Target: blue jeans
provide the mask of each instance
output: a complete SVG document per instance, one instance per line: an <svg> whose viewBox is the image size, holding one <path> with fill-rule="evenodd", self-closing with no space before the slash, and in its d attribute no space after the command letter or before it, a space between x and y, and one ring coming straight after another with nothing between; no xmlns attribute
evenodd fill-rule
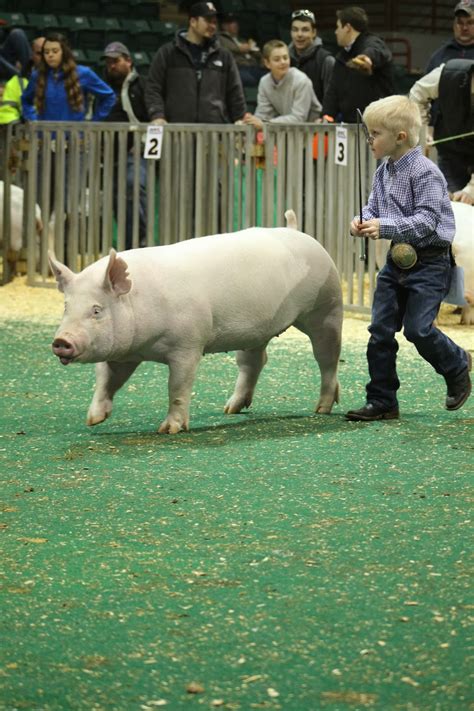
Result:
<svg viewBox="0 0 474 711"><path fill-rule="evenodd" d="M0 80L7 80L18 73L25 77L28 70L31 59L31 48L27 37L24 31L20 29L12 29L7 35L5 40L0 47ZM20 69L15 65L18 61L20 65Z"/></svg>
<svg viewBox="0 0 474 711"><path fill-rule="evenodd" d="M405 337L414 344L419 354L441 375L448 381L453 379L468 366L466 353L433 324L442 301L449 289L451 262L448 253L434 257L419 258L414 267L408 270L399 270L389 255L386 264L378 276L372 310L372 322L369 328L370 336L367 352L370 380L366 387L368 403L380 404L388 409L397 408L397 391L401 385L396 370L396 356L399 347L394 334L403 328Z"/></svg>
<svg viewBox="0 0 474 711"><path fill-rule="evenodd" d="M127 193L125 227L125 249L131 249L133 245L133 197L134 175L134 163L133 156L130 152L127 157L126 187ZM146 246L147 228L146 214L147 210L146 181L146 162L144 158L140 158L140 163L139 186L139 222L138 226L139 242L140 247ZM115 191L113 208L115 217L117 217L118 206L117 199L117 191ZM118 169L115 170L115 182L117 179Z"/></svg>

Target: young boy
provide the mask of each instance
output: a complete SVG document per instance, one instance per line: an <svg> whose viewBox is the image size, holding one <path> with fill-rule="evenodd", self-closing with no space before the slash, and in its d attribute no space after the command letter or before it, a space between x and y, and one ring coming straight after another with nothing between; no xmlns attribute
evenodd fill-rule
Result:
<svg viewBox="0 0 474 711"><path fill-rule="evenodd" d="M244 117L244 123L252 125L259 129L263 128L263 122L293 123L312 122L320 116L321 105L314 92L312 83L308 76L296 68L290 68L290 57L287 45L282 40L271 40L264 45L263 50L264 65L271 71L261 79L258 88L256 115L248 114Z"/></svg>
<svg viewBox="0 0 474 711"><path fill-rule="evenodd" d="M379 273L374 297L367 355L370 379L366 387L366 405L358 410L351 410L345 415L349 420L368 421L399 418L397 391L400 385L396 371L396 354L399 347L394 334L403 327L405 337L414 344L420 354L445 379L447 386L446 409L455 411L464 404L471 391L471 356L433 325L441 302L449 289L451 263L450 248L455 233L455 224L444 177L436 165L422 155L418 142L421 125L421 116L417 105L404 96L392 96L370 103L363 116L370 134L369 142L375 159L388 158L376 171L368 204L363 210L362 223L357 216L351 223L351 234L363 238L392 240L392 244L386 264Z"/></svg>

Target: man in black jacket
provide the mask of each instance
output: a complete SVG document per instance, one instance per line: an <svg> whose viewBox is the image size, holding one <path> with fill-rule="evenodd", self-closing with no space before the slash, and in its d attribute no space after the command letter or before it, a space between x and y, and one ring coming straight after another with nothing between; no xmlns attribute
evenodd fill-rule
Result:
<svg viewBox="0 0 474 711"><path fill-rule="evenodd" d="M115 92L116 96L116 102L106 120L110 122L124 122L132 124L149 122L149 117L145 101L145 81L134 69L131 56L127 47L120 42L112 42L105 48L103 56L106 63L106 80ZM133 153L134 136L130 131L127 137L126 203L125 238L126 250L133 247L133 200L135 176L135 163ZM145 159L140 157L138 240L139 246L146 246L146 172ZM115 149L115 155L114 184L118 183L118 145ZM114 191L113 210L117 218L119 186Z"/></svg>
<svg viewBox="0 0 474 711"><path fill-rule="evenodd" d="M348 7L337 11L336 40L341 49L337 55L331 81L323 101L323 115L337 121L356 123L356 109L358 108L363 112L367 105L373 101L393 94L392 71L392 59L391 52L381 38L368 32L368 18L365 11L358 7Z"/></svg>
<svg viewBox="0 0 474 711"><path fill-rule="evenodd" d="M155 55L149 71L146 93L146 103L152 123L164 124L168 122L177 123L233 123L242 119L246 111L245 99L237 66L231 52L219 46L216 40L217 22L217 11L212 2L198 2L190 7L188 29L179 31L173 41L162 46Z"/></svg>
<svg viewBox="0 0 474 711"><path fill-rule="evenodd" d="M335 59L322 45L322 41L317 35L315 14L311 10L301 9L293 12L291 18L291 35L292 41L289 48L291 64L303 72L311 79L315 93L318 99L322 103L332 75Z"/></svg>

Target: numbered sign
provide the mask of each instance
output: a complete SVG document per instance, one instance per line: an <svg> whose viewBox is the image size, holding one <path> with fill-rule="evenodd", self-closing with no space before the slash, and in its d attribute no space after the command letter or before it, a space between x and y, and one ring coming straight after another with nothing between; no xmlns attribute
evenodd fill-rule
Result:
<svg viewBox="0 0 474 711"><path fill-rule="evenodd" d="M163 133L163 126L159 125L150 125L147 130L144 156L146 159L159 160L161 156Z"/></svg>
<svg viewBox="0 0 474 711"><path fill-rule="evenodd" d="M337 127L336 130L335 155L335 161L336 165L340 165L347 166L347 144L348 140L347 135L347 129L342 127Z"/></svg>

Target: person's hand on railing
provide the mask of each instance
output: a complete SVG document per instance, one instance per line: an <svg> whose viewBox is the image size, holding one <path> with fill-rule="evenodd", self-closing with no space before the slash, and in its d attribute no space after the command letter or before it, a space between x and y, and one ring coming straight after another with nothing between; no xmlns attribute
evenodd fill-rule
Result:
<svg viewBox="0 0 474 711"><path fill-rule="evenodd" d="M329 115L325 114L314 121L314 123L319 124L324 124L333 123L335 122L333 117Z"/></svg>
<svg viewBox="0 0 474 711"><path fill-rule="evenodd" d="M161 118L156 118L151 121L151 124L156 125L165 125L168 123L165 118L159 117Z"/></svg>
<svg viewBox="0 0 474 711"><path fill-rule="evenodd" d="M247 125L251 125L255 127L256 129L261 130L263 129L263 123L261 119L250 113L246 113L243 118L243 123Z"/></svg>

